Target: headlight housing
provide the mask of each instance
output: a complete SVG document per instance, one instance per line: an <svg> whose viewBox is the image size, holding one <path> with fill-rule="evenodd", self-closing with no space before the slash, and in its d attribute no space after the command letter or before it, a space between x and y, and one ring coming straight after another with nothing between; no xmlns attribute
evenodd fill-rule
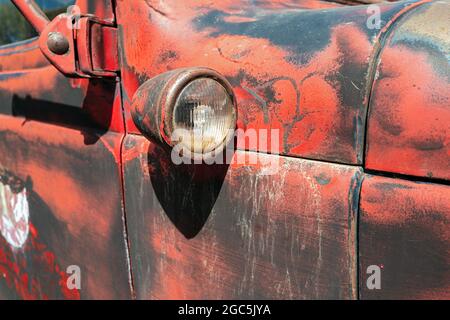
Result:
<svg viewBox="0 0 450 320"><path fill-rule="evenodd" d="M237 120L236 100L231 86L226 79L214 70L207 68L187 68L174 70L160 75L145 82L138 90L133 98L132 109L133 120L140 131L148 138L164 144L170 147L179 146L191 157L206 157L219 154L229 142L233 135Z"/></svg>

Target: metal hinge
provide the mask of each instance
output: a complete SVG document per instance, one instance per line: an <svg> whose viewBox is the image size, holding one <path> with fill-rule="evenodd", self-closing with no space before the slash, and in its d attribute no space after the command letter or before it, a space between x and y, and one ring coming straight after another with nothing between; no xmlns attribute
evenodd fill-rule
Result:
<svg viewBox="0 0 450 320"><path fill-rule="evenodd" d="M46 57L60 72L69 77L81 77L85 78L98 77L116 77L119 69L117 30L116 26L110 22L102 20L93 15L81 14L61 14L51 21L33 0L11 0L25 17L40 34L39 43L40 49Z"/></svg>
<svg viewBox="0 0 450 320"><path fill-rule="evenodd" d="M109 22L98 19L93 15L76 16L63 14L58 16L45 27L40 37L39 44L42 51L49 61L60 71L64 74L70 77L115 77L119 69L117 43L117 28Z"/></svg>

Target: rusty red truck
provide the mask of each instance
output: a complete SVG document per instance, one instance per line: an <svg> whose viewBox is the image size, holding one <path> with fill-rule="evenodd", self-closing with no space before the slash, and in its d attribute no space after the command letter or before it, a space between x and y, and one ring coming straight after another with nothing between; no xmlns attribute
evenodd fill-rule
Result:
<svg viewBox="0 0 450 320"><path fill-rule="evenodd" d="M75 0L0 0L0 299L450 299L450 2L442 0L372 1L251 0Z"/></svg>

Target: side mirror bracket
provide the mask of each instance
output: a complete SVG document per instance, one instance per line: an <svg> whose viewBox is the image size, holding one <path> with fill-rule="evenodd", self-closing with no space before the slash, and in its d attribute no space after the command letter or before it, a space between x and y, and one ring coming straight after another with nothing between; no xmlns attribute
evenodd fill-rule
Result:
<svg viewBox="0 0 450 320"><path fill-rule="evenodd" d="M12 2L17 8L25 18L34 28L40 35L43 32L45 28L50 22L49 18L46 15L36 3L34 0L11 0Z"/></svg>
<svg viewBox="0 0 450 320"><path fill-rule="evenodd" d="M117 42L117 28L110 22L99 19L93 15L85 14L77 15L64 13L59 15L51 21L47 17L34 0L11 0L25 18L36 30L39 34L39 45L42 52L52 65L54 65L60 72L66 76L76 78L109 77L116 77L119 69Z"/></svg>

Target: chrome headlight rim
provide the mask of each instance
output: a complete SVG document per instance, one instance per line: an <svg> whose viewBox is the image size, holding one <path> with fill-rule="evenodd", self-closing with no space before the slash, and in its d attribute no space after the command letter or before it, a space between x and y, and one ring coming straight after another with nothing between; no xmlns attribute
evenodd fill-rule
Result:
<svg viewBox="0 0 450 320"><path fill-rule="evenodd" d="M224 88L231 102L231 122L234 126L229 129L233 131L236 127L237 117L237 106L236 99L231 84L220 73L208 68L198 67L196 68L187 68L178 73L167 82L167 87L165 87L170 89L166 92L166 96L163 108L161 108L160 136L169 146L173 147L176 142L172 141L171 137L175 129L174 116L175 108L177 101L184 89L186 89L193 81L201 79L211 79L215 81ZM234 135L230 134L226 134L221 143L220 143L212 150L206 153L202 152L201 153L190 150L191 157L196 158L206 158L220 154L229 143Z"/></svg>

